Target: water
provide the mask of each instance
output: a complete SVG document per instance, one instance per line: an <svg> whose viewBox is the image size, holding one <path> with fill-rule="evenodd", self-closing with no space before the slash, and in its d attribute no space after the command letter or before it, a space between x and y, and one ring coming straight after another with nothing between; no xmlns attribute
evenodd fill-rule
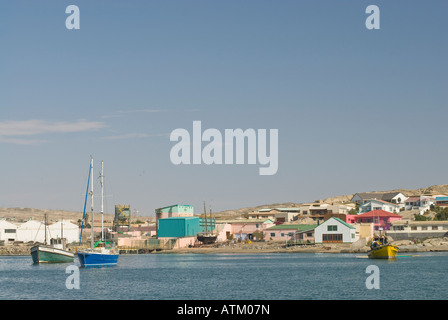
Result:
<svg viewBox="0 0 448 320"><path fill-rule="evenodd" d="M120 255L119 265L114 267L79 269L79 277L80 289L67 289L66 280L72 273L66 273L66 267L72 264L33 265L30 256L0 256L0 299L75 300L87 299L116 300L290 300L316 299L323 300L329 299L346 300L385 299L410 300L440 299L444 300L448 298L446 269L448 265L448 252L440 253L421 253L413 257L399 257L396 261L362 259L359 254L314 254L310 253L290 254L172 254ZM366 279L371 275L365 271L368 265L377 265L380 272L380 289L366 289ZM75 265L80 266L75 257Z"/></svg>

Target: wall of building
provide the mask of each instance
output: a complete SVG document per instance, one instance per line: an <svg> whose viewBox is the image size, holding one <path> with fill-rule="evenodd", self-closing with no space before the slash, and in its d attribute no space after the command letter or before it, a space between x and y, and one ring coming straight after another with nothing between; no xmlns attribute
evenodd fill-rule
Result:
<svg viewBox="0 0 448 320"><path fill-rule="evenodd" d="M191 236L196 236L198 232L201 232L202 230L199 223L199 217L174 217L162 219L159 219L158 224L158 238L169 237L173 237L177 238Z"/></svg>

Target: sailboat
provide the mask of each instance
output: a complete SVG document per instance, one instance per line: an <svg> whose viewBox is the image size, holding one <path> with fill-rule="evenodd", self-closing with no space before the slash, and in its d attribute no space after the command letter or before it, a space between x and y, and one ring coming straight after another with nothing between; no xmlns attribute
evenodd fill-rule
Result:
<svg viewBox="0 0 448 320"><path fill-rule="evenodd" d="M212 219L211 210L210 208L210 224L211 224L209 233L208 228L207 215L206 211L205 200L204 202L204 210L205 232L201 232L197 234L197 240L203 243L204 244L212 244L216 242L217 238L217 233L216 235L213 231Z"/></svg>
<svg viewBox="0 0 448 320"><path fill-rule="evenodd" d="M65 249L65 239L50 239L50 245L48 245L47 240L47 216L46 213L44 217L45 233L45 237L44 244L37 244L30 249L30 253L34 264L43 263L55 263L74 262L74 253L73 253Z"/></svg>
<svg viewBox="0 0 448 320"><path fill-rule="evenodd" d="M84 250L79 250L77 253L79 261L82 267L93 267L112 266L117 265L119 255L118 251L113 247L111 242L106 242L104 238L104 227L101 232L101 240L94 243L94 228L93 205L93 158L91 158L90 166L88 183L87 187L81 231L80 240L80 246L81 244L82 232L84 224L85 214L85 210L89 186L89 181L90 179L91 188L90 192L91 200L91 248ZM100 176L101 186L101 205L102 225L103 228L104 221L103 213L104 201L103 174L103 160L101 163L101 172Z"/></svg>

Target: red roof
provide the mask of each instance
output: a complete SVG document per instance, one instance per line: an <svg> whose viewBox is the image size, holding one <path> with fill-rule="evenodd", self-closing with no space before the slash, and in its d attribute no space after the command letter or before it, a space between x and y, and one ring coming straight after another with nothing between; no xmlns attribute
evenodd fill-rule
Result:
<svg viewBox="0 0 448 320"><path fill-rule="evenodd" d="M356 216L353 218L357 219L359 218L374 217L394 217L401 218L401 216L397 214L382 210L373 210Z"/></svg>

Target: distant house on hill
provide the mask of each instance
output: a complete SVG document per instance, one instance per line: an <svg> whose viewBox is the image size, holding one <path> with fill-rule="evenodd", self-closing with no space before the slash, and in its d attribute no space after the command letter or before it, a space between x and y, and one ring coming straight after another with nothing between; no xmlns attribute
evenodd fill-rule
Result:
<svg viewBox="0 0 448 320"><path fill-rule="evenodd" d="M435 200L435 205L438 206L448 206L448 196L439 196L441 197L436 197Z"/></svg>
<svg viewBox="0 0 448 320"><path fill-rule="evenodd" d="M269 208L261 209L257 212L252 212L242 215L245 217L251 219L270 219L278 223L290 222L296 219L297 216L300 212L300 208L296 207L288 207L284 208Z"/></svg>
<svg viewBox="0 0 448 320"><path fill-rule="evenodd" d="M429 209L431 205L435 203L435 199L431 196L422 195L418 196L413 196L408 198L405 202L405 210L420 210L420 214L423 214L423 212Z"/></svg>
<svg viewBox="0 0 448 320"><path fill-rule="evenodd" d="M371 200L359 206L359 214L375 210L382 210L390 212L395 213L399 212L399 206L396 204L389 202L381 200Z"/></svg>
<svg viewBox="0 0 448 320"><path fill-rule="evenodd" d="M352 197L351 201L357 203L361 205L372 200L380 200L397 204L400 207L404 207L405 202L408 197L402 193L400 192L386 192L384 193L357 193Z"/></svg>

